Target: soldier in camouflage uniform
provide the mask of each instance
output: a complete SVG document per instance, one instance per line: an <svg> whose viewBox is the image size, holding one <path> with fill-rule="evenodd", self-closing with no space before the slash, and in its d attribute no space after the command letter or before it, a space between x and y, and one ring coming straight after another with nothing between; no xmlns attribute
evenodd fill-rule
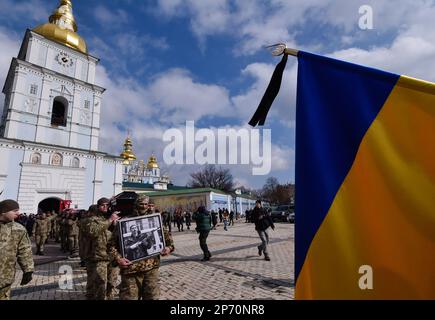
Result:
<svg viewBox="0 0 435 320"><path fill-rule="evenodd" d="M50 215L50 239L55 239L55 231L56 219L57 215L55 211L53 210Z"/></svg>
<svg viewBox="0 0 435 320"><path fill-rule="evenodd" d="M78 242L79 230L77 222L77 217L74 212L70 212L67 219L66 224L66 228L68 239L68 245L70 252L71 257L76 257L78 252Z"/></svg>
<svg viewBox="0 0 435 320"><path fill-rule="evenodd" d="M0 203L0 300L8 300L10 297L11 286L15 279L16 263L18 263L23 272L21 286L31 282L34 269L34 265L31 247L31 243L27 232L25 228L19 224L13 221L19 217L19 204L13 200L5 200Z"/></svg>
<svg viewBox="0 0 435 320"><path fill-rule="evenodd" d="M67 226L68 216L69 209L68 211L64 211L60 224L60 228L61 244L61 251L65 253L69 251L68 236L68 230Z"/></svg>
<svg viewBox="0 0 435 320"><path fill-rule="evenodd" d="M85 237L89 240L89 254L87 258L87 290L89 290L86 295L87 299L92 300L105 300L106 298L108 283L108 274L110 271L110 257L107 251L108 240L111 238L111 231L113 228L115 223L119 218L116 213L112 214L109 219L106 217L109 203L109 199L103 198L97 201L98 209L98 213L94 216L89 218L83 228Z"/></svg>
<svg viewBox="0 0 435 320"><path fill-rule="evenodd" d="M89 240L86 236L85 231L85 227L89 220L89 218L97 213L97 206L95 205L91 205L88 210L88 211L82 214L79 221L78 220L79 231L79 235L78 239L79 243L79 256L81 260L81 267L86 267L86 264L87 258L89 254L90 249L89 248Z"/></svg>
<svg viewBox="0 0 435 320"><path fill-rule="evenodd" d="M151 300L158 299L160 295L159 276L160 256L156 256L132 263L127 259L122 257L119 245L119 239L120 235L117 227L109 244L109 252L117 262L121 269L120 300L136 300L140 299L147 300ZM149 215L153 213L148 207L149 198L146 196L139 196L136 201L133 216ZM166 228L163 228L166 246L162 251L160 255L166 255L174 251L174 244L171 236Z"/></svg>
<svg viewBox="0 0 435 320"><path fill-rule="evenodd" d="M60 243L61 238L60 231L60 224L62 220L62 214L60 213L56 215L54 222L54 238L56 243Z"/></svg>
<svg viewBox="0 0 435 320"><path fill-rule="evenodd" d="M81 267L87 267L87 263L91 250L91 241L86 234L85 227L91 217L95 216L98 212L98 205L91 205L88 211L81 218L78 223L79 227L79 255L81 259ZM115 290L117 285L119 272L119 267L110 262L108 266L107 273L107 281L106 296L106 300L113 300L115 295ZM94 290L90 281L87 282L86 290L87 294L86 295L89 300L93 299L94 293L93 295Z"/></svg>
<svg viewBox="0 0 435 320"><path fill-rule="evenodd" d="M37 248L36 255L44 255L44 245L47 239L47 238L49 231L49 223L47 219L46 220L46 215L47 214L43 213L39 215L38 215L33 227L33 231L32 234L33 234L35 238L36 248Z"/></svg>

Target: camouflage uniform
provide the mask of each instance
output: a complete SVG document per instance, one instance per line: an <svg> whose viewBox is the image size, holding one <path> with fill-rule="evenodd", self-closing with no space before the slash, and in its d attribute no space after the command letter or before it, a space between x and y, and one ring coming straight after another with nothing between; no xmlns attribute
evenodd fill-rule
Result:
<svg viewBox="0 0 435 320"><path fill-rule="evenodd" d="M55 234L56 220L57 214L53 212L54 213L51 213L49 221L50 221L50 237L51 239L55 239Z"/></svg>
<svg viewBox="0 0 435 320"><path fill-rule="evenodd" d="M61 232L61 247L63 252L67 252L69 251L68 236L68 228L67 224L68 220L68 216L66 213L62 218L60 226Z"/></svg>
<svg viewBox="0 0 435 320"><path fill-rule="evenodd" d="M114 300L115 296L116 289L118 285L118 277L120 273L120 269L117 265L112 259L111 262L108 264L107 277L106 300Z"/></svg>
<svg viewBox="0 0 435 320"><path fill-rule="evenodd" d="M85 227L88 222L89 218L90 217L82 217L78 222L79 234L78 238L79 246L79 254L81 261L86 262L90 251L90 239L86 236Z"/></svg>
<svg viewBox="0 0 435 320"><path fill-rule="evenodd" d="M105 300L107 292L108 278L110 257L107 252L107 243L111 236L109 229L111 222L100 214L89 218L83 228L85 236L89 239L89 253L87 257L87 290L86 297L90 300Z"/></svg>
<svg viewBox="0 0 435 320"><path fill-rule="evenodd" d="M4 223L0 223L0 300L9 299L11 286L15 278L16 263L17 261L24 273L34 271L34 265L31 247L31 243L25 228L19 224L14 222Z"/></svg>
<svg viewBox="0 0 435 320"><path fill-rule="evenodd" d="M160 295L159 278L160 255L135 262L128 266L120 269L121 275L120 296L120 300L136 300L140 299L147 300L154 300L158 299ZM122 257L120 253L119 244L119 231L117 227L110 241L109 246L109 252L116 261ZM165 227L163 230L166 246L170 248L172 253L174 250L174 242L168 230ZM152 210L144 214L134 211L136 216L153 214Z"/></svg>
<svg viewBox="0 0 435 320"><path fill-rule="evenodd" d="M68 218L66 222L66 226L68 239L68 245L70 252L71 255L77 254L78 250L78 243L79 229L77 223L77 219L69 218Z"/></svg>
<svg viewBox="0 0 435 320"><path fill-rule="evenodd" d="M60 226L62 219L62 218L61 214L59 214L55 217L54 224L54 236L56 243L59 243L61 238L60 235Z"/></svg>
<svg viewBox="0 0 435 320"><path fill-rule="evenodd" d="M35 237L35 241L37 250L36 254L43 254L45 241L46 242L49 231L49 223L47 219L45 218L39 217L35 222L33 227L33 231L32 233Z"/></svg>

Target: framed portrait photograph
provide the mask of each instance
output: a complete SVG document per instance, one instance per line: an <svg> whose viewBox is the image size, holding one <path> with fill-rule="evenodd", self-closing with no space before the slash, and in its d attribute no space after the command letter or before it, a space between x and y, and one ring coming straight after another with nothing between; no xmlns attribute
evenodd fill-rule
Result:
<svg viewBox="0 0 435 320"><path fill-rule="evenodd" d="M149 215L121 219L118 224L120 233L120 247L122 256L133 262L142 260L154 256L159 255L161 251L165 248L165 244L162 226L162 219L160 213L157 213Z"/></svg>

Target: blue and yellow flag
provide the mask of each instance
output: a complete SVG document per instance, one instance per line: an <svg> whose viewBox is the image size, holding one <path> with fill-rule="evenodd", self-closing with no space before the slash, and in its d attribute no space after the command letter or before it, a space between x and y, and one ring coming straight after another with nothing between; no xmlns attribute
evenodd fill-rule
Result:
<svg viewBox="0 0 435 320"><path fill-rule="evenodd" d="M304 52L299 52L296 129L296 188L295 261L296 299L435 299L435 84L389 73Z"/></svg>

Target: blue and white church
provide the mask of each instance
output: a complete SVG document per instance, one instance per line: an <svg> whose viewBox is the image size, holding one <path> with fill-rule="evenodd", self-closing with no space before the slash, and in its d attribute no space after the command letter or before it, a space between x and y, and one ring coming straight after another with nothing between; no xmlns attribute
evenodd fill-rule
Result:
<svg viewBox="0 0 435 320"><path fill-rule="evenodd" d="M59 5L50 17L48 23L38 26L32 30L27 30L17 58L13 57L3 90L5 101L0 123L0 199L16 199L19 203L22 212L35 213L39 206L43 209L56 208L63 200L69 200L74 208L86 208L102 196L109 197L122 192L123 170L122 158L99 151L100 115L103 109L102 98L105 89L97 85L95 79L96 67L99 60L88 53L85 41L77 33L77 27L72 11L72 4L70 0L61 0Z"/></svg>

